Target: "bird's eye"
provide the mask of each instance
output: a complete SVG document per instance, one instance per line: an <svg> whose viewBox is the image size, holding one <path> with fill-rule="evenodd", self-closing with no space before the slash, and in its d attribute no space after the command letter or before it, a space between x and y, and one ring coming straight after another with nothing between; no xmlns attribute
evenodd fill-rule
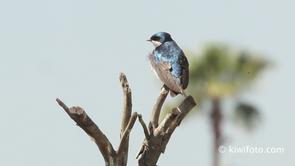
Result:
<svg viewBox="0 0 295 166"><path fill-rule="evenodd" d="M154 41L159 41L161 39L157 36L153 36L151 39Z"/></svg>

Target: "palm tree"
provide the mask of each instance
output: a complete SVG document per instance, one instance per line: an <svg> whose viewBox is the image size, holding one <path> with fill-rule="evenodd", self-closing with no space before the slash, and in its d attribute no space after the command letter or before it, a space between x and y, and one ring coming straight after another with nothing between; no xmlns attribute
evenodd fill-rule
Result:
<svg viewBox="0 0 295 166"><path fill-rule="evenodd" d="M241 96L253 81L257 79L268 64L266 60L254 54L244 51L235 51L221 45L215 44L211 44L204 49L200 55L193 52L186 51L190 64L190 85L187 93L193 95L200 105L199 109L204 109L203 104L210 102L210 120L212 128L213 142L213 166L220 166L218 149L222 142L223 135L222 130L223 117L226 116L222 110L222 102L224 102L225 98L230 98L235 99L239 96ZM249 128L253 128L259 114L258 110L251 104L241 101L234 101L235 108L234 114L237 120Z"/></svg>

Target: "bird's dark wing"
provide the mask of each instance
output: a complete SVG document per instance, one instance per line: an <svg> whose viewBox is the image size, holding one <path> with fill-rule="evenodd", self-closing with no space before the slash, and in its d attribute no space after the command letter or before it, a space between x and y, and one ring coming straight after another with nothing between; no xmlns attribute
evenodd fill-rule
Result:
<svg viewBox="0 0 295 166"><path fill-rule="evenodd" d="M179 62L182 68L182 74L180 80L181 78L181 83L182 89L186 89L188 85L189 81L189 64L187 59L184 54L183 52L182 55L179 61L181 62Z"/></svg>
<svg viewBox="0 0 295 166"><path fill-rule="evenodd" d="M182 77L177 78L172 75L171 72L171 64L168 62L156 62L155 58L152 53L151 55L150 53L149 57L148 55L151 65L156 73L160 80L163 81L166 86L170 89L172 93L170 93L172 97L178 94L183 92L182 83Z"/></svg>

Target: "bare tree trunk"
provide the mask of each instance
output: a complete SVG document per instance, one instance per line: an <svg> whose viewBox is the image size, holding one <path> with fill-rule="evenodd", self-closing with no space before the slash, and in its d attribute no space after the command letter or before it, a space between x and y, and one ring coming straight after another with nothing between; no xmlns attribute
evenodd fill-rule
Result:
<svg viewBox="0 0 295 166"><path fill-rule="evenodd" d="M145 140L137 157L139 157L138 164L140 166L155 166L160 156L164 152L169 140L177 126L179 126L181 122L188 113L196 104L192 96L187 96L178 107L173 109L171 113L167 114L165 118L159 123L159 118L162 106L166 98L169 91L164 85L159 96L153 108L150 122L149 123L149 127L147 127L141 116L135 112L132 113L132 100L131 91L126 77L122 72L120 75L120 79L123 91L124 100L120 136L120 143L117 150L114 149L111 143L108 139L95 123L91 119L82 108L78 106L70 108L59 99L56 99L57 102L69 116L73 120L92 138L98 147L104 159L106 166L127 166L129 143L129 135L138 116L139 121L143 128L145 136Z"/></svg>
<svg viewBox="0 0 295 166"><path fill-rule="evenodd" d="M220 152L218 151L220 144L221 146L222 129L221 131L222 116L220 104L220 98L216 97L212 99L212 101L211 122L213 131L213 165L211 166L220 166Z"/></svg>

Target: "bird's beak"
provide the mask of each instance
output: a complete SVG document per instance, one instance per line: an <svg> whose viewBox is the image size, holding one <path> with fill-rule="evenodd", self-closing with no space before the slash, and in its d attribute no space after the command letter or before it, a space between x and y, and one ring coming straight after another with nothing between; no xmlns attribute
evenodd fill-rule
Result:
<svg viewBox="0 0 295 166"><path fill-rule="evenodd" d="M146 41L150 42L153 40L149 39Z"/></svg>

